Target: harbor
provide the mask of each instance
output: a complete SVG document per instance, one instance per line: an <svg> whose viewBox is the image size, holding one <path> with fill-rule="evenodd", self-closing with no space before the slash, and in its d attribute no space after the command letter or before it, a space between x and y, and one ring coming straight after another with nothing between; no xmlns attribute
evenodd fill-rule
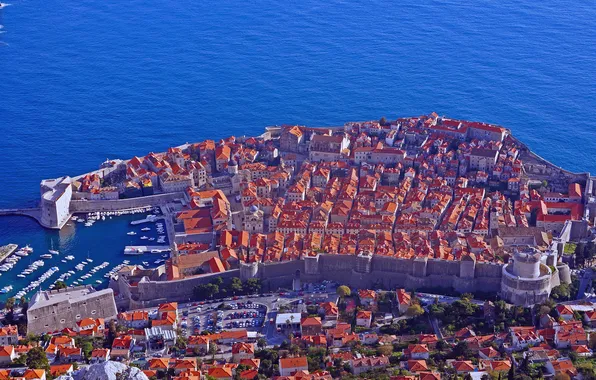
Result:
<svg viewBox="0 0 596 380"><path fill-rule="evenodd" d="M92 285L98 288L106 287L111 276L124 266L130 264L142 265L147 268L161 265L169 255L169 242L164 222L159 209L144 208L114 212L82 213L74 215L61 231L39 229L33 219L22 217L8 217L0 218L0 244L5 244L0 249L0 301L4 301L9 297L15 297L18 301L21 297L30 298L38 289L54 289L56 281L62 281L69 286L84 285ZM153 251L162 254L144 263L142 256L124 255L122 247L142 247L143 253ZM158 217L152 222L147 222L137 225L130 222L146 219L150 214ZM127 231L134 232L131 236Z"/></svg>

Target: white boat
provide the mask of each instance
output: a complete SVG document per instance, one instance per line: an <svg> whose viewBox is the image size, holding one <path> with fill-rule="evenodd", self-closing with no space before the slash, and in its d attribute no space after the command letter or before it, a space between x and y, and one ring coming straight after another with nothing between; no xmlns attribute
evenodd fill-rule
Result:
<svg viewBox="0 0 596 380"><path fill-rule="evenodd" d="M63 260L60 261L63 263L67 263L67 261L63 259Z"/></svg>
<svg viewBox="0 0 596 380"><path fill-rule="evenodd" d="M85 260L90 263L94 262L93 261L92 259L88 258Z"/></svg>
<svg viewBox="0 0 596 380"><path fill-rule="evenodd" d="M23 257L25 257L29 255L26 251L18 251L17 250L16 255Z"/></svg>
<svg viewBox="0 0 596 380"><path fill-rule="evenodd" d="M33 248L32 248L28 245L24 246L26 247L21 248L21 250L26 252L28 253L32 253L34 251Z"/></svg>
<svg viewBox="0 0 596 380"><path fill-rule="evenodd" d="M149 266L149 263L145 261L144 261L141 263L145 266Z"/></svg>
<svg viewBox="0 0 596 380"><path fill-rule="evenodd" d="M131 231L126 234L132 236L137 234L135 233L137 232L132 231Z"/></svg>
<svg viewBox="0 0 596 380"><path fill-rule="evenodd" d="M51 249L48 250L49 253L54 255L58 255L59 253L59 251L58 250L54 250L53 243L53 239L51 242Z"/></svg>
<svg viewBox="0 0 596 380"><path fill-rule="evenodd" d="M39 256L42 258L47 259L51 259L52 257L52 255L50 254L43 254Z"/></svg>
<svg viewBox="0 0 596 380"><path fill-rule="evenodd" d="M70 260L69 261L74 259L74 256L73 255L69 255L65 257L66 260Z"/></svg>
<svg viewBox="0 0 596 380"><path fill-rule="evenodd" d="M150 231L150 228L149 227L145 227L140 230L142 231Z"/></svg>
<svg viewBox="0 0 596 380"><path fill-rule="evenodd" d="M102 281L100 280L96 280L97 285L98 284L102 284Z"/></svg>
<svg viewBox="0 0 596 380"><path fill-rule="evenodd" d="M148 237L147 236L143 236L139 239L144 240L148 239Z"/></svg>
<svg viewBox="0 0 596 380"><path fill-rule="evenodd" d="M26 276L22 274L18 274L20 275L17 275L17 277L21 278L25 278Z"/></svg>

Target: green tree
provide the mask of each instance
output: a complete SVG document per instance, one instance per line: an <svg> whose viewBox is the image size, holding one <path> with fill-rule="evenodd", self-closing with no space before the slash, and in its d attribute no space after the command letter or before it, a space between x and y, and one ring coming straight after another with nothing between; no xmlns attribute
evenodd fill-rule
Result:
<svg viewBox="0 0 596 380"><path fill-rule="evenodd" d="M93 345L89 340L85 340L80 346L84 355L86 359L89 359L91 357L91 353L93 350Z"/></svg>
<svg viewBox="0 0 596 380"><path fill-rule="evenodd" d="M219 286L215 284L211 283L207 284L202 284L197 286L193 289L193 293L196 298L201 299L206 299L211 298L215 295L219 293Z"/></svg>
<svg viewBox="0 0 596 380"><path fill-rule="evenodd" d="M233 277L231 280L229 287L230 291L231 289L232 294L236 295L238 293L242 292L243 288L241 280L237 277Z"/></svg>
<svg viewBox="0 0 596 380"><path fill-rule="evenodd" d="M60 289L67 288L67 284L63 281L59 281L61 280L55 282L57 283L53 284L55 285L55 289Z"/></svg>
<svg viewBox="0 0 596 380"><path fill-rule="evenodd" d="M13 310L15 305L15 298L13 297L11 297L7 299L5 304L5 308L9 310Z"/></svg>
<svg viewBox="0 0 596 380"><path fill-rule="evenodd" d="M44 350L42 347L34 347L28 351L26 361L27 367L34 369L43 369L49 372L50 368L49 363Z"/></svg>
<svg viewBox="0 0 596 380"><path fill-rule="evenodd" d="M243 285L244 291L248 294L255 294L260 292L262 287L261 280L257 278L249 278Z"/></svg>
<svg viewBox="0 0 596 380"><path fill-rule="evenodd" d="M570 289L569 284L563 283L551 289L551 296L553 300L558 301L562 301L569 300L571 297Z"/></svg>
<svg viewBox="0 0 596 380"><path fill-rule="evenodd" d="M349 287L345 285L340 285L336 290L337 295L343 298L344 297L348 297L351 295L351 291Z"/></svg>
<svg viewBox="0 0 596 380"><path fill-rule="evenodd" d="M263 338L259 338L257 341L257 347L262 349L266 347L267 345L267 341Z"/></svg>
<svg viewBox="0 0 596 380"><path fill-rule="evenodd" d="M408 307L405 314L409 317L414 318L418 317L424 314L424 309L418 304L412 304L412 305Z"/></svg>

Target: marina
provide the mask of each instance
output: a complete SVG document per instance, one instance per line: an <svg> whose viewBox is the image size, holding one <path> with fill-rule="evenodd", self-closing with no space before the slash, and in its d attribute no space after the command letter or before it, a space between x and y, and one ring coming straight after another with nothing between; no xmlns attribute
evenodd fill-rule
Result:
<svg viewBox="0 0 596 380"><path fill-rule="evenodd" d="M122 246L138 246L147 247L146 251L156 250L160 253L170 252L165 234L160 240L164 245L145 246L138 243L145 241L155 241L160 238L155 224L146 222L143 226L135 227L131 222L147 216L160 211L152 208L142 208L122 212L114 212L79 214L71 218L70 225L60 231L44 230L33 228L36 222L28 218L16 217L3 219L12 221L11 226L18 231L35 231L35 233L23 233L9 237L16 244L8 244L0 248L0 288L11 286L4 292L0 292L0 302L10 297L19 298L23 296L29 299L38 289L54 289L56 281L63 281L69 286L85 284L100 288L107 286L108 279L128 263L141 265L142 257L124 256ZM146 268L158 265L149 260L150 264L142 264ZM0 232L0 239L5 241L9 239ZM84 225L93 219L91 226ZM125 231L131 231L136 233L128 235ZM141 235L149 237L141 241ZM141 227L146 229L141 232Z"/></svg>

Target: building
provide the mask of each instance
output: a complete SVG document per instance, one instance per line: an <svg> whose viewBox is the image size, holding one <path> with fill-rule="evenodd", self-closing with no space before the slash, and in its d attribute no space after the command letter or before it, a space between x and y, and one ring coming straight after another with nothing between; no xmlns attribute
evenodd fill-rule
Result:
<svg viewBox="0 0 596 380"><path fill-rule="evenodd" d="M18 330L16 325L8 325L0 328L0 346L13 345L18 344L19 337L18 336Z"/></svg>
<svg viewBox="0 0 596 380"><path fill-rule="evenodd" d="M277 314L275 323L278 330L287 330L289 329L293 331L300 331L301 313L280 313L282 314Z"/></svg>
<svg viewBox="0 0 596 380"><path fill-rule="evenodd" d="M247 359L253 359L255 350L254 348L254 344L240 342L233 344L232 349L232 360L234 363L238 363L242 360Z"/></svg>
<svg viewBox="0 0 596 380"><path fill-rule="evenodd" d="M41 334L49 332L60 331L65 328L76 329L78 322L85 318L101 318L108 320L116 318L117 312L113 290L111 289L96 290L89 285L50 291L39 291L32 298L27 312L28 332L32 334Z"/></svg>
<svg viewBox="0 0 596 380"><path fill-rule="evenodd" d="M308 362L306 357L296 357L292 358L279 358L279 371L281 376L290 376L294 374L299 371L308 371Z"/></svg>
<svg viewBox="0 0 596 380"><path fill-rule="evenodd" d="M50 179L42 180L40 185L41 197L41 201L40 205L41 211L41 216L40 223L45 227L58 229L62 228L71 217L70 208L70 203L72 196L72 181L70 177L66 176L55 179Z"/></svg>
<svg viewBox="0 0 596 380"><path fill-rule="evenodd" d="M313 161L336 161L342 158L342 154L348 155L349 152L347 152L350 142L346 135L331 135L333 136L316 134L311 139L309 147L309 159Z"/></svg>

